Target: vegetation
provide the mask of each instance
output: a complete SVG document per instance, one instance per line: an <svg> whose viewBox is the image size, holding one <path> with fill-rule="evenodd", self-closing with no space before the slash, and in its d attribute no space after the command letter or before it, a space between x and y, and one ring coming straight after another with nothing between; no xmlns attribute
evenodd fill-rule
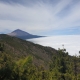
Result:
<svg viewBox="0 0 80 80"><path fill-rule="evenodd" d="M54 49L49 47L45 47L35 44L29 42L16 38L5 35L0 35L0 80L80 80L80 57L78 56L69 56L67 51L66 53L66 49L59 49L58 51Z"/></svg>

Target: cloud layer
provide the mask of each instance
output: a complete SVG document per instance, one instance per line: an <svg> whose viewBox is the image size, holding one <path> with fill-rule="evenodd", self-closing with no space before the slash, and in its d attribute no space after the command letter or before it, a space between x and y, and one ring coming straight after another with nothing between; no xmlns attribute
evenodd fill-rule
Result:
<svg viewBox="0 0 80 80"><path fill-rule="evenodd" d="M52 35L54 30L67 29L72 29L78 27L80 27L80 8L79 10L80 4L80 0L75 0L77 1L73 0L0 0L0 32L6 32L6 29L11 30L18 29L18 28L23 30L26 31L27 31L34 34L38 34L47 35L44 33L51 31L52 31Z"/></svg>
<svg viewBox="0 0 80 80"><path fill-rule="evenodd" d="M67 51L68 53L69 51L69 55L76 55L74 54L79 55L80 47L80 36L78 35L74 36L76 35L66 35L68 36L64 35L62 36L54 36L41 38L31 39L28 40L37 44L43 45L44 46L48 46L52 47L56 49L60 48L63 49L63 46L62 46L64 43L64 47Z"/></svg>

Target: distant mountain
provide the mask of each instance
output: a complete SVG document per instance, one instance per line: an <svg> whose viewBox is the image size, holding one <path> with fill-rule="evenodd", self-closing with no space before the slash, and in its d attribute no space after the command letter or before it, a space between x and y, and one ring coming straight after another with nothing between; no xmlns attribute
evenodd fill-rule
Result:
<svg viewBox="0 0 80 80"><path fill-rule="evenodd" d="M17 37L21 39L26 39L37 38L42 37L44 36L33 35L27 32L23 31L19 29L15 30L12 32L6 35L14 36Z"/></svg>

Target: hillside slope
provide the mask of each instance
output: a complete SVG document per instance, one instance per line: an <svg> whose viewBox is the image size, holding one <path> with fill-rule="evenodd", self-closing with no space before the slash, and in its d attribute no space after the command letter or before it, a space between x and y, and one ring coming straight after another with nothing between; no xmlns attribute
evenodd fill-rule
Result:
<svg viewBox="0 0 80 80"><path fill-rule="evenodd" d="M34 58L34 62L36 65L40 65L47 64L47 66L45 67L47 67L49 62L51 62L52 55L56 55L57 54L57 50L54 49L49 47L44 47L37 44L32 43L28 41L23 40L15 37L13 37L6 35L2 34L1 36L0 34L0 44L1 42L4 43L5 52L8 53L10 53L15 56L13 57L16 58L24 56L32 55Z"/></svg>
<svg viewBox="0 0 80 80"><path fill-rule="evenodd" d="M80 57L74 56L70 56L67 54L69 53L64 50L59 49L58 51L54 49L49 47L45 47L37 44L32 43L28 41L23 40L15 37L7 36L9 35L0 34L0 80L80 80Z"/></svg>

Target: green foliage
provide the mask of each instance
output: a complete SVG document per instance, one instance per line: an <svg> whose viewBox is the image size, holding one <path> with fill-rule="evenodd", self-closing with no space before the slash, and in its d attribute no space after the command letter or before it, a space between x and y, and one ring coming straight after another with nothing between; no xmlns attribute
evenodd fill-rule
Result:
<svg viewBox="0 0 80 80"><path fill-rule="evenodd" d="M49 47L45 47L35 44L22 40L12 37L10 37L6 35L1 35L0 38L0 80L80 80L80 57L74 56L70 56L69 57L68 52L66 52L66 49L59 49L58 51L53 49Z"/></svg>
<svg viewBox="0 0 80 80"><path fill-rule="evenodd" d="M0 80L8 80L9 79L10 80L12 76L11 76L14 65L14 63L11 57L12 56L6 55L8 54L3 53L0 58Z"/></svg>
<svg viewBox="0 0 80 80"><path fill-rule="evenodd" d="M4 44L0 43L0 51L3 52L4 50Z"/></svg>
<svg viewBox="0 0 80 80"><path fill-rule="evenodd" d="M75 65L77 66L77 71L80 66L79 62L78 61L79 59L76 57L72 57L72 58L69 56L60 51L59 51L58 55L53 56L52 63L50 65L50 70L45 70L45 67L43 65L38 67L36 67L33 63L33 57L31 56L26 57L22 58L21 58L18 60L13 60L12 56L9 55L5 53L2 53L0 56L1 56L0 59L0 80L79 80L80 78L80 74L79 74L80 72L77 72L76 70L77 75L75 77ZM75 64L76 60L77 62L76 64Z"/></svg>

